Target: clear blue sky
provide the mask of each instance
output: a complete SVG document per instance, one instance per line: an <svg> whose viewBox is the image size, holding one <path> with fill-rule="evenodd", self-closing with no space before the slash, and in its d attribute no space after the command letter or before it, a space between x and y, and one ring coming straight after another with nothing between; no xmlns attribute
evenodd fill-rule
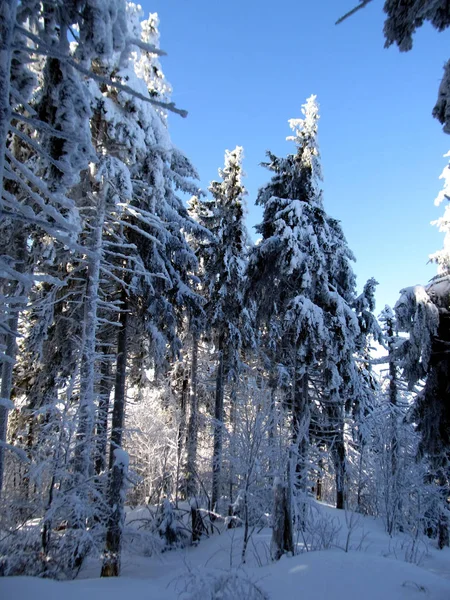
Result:
<svg viewBox="0 0 450 600"><path fill-rule="evenodd" d="M261 210L254 205L257 189L269 179L269 172L259 166L267 149L282 156L295 147L284 139L290 134L287 119L300 116L300 107L311 93L317 94L321 109L320 143L324 176L325 206L328 213L341 220L347 240L357 259L354 268L360 289L368 277L374 276L380 283L377 296L377 314L386 303L395 304L401 287L427 282L435 273L435 266L427 265L428 255L442 246L443 236L429 223L443 213L443 207L435 208L433 201L442 184L438 178L446 162L441 156L450 149L450 136L444 134L439 123L431 117L444 62L449 58L449 31L439 33L427 25L417 32L413 51L401 54L395 46L384 50L382 1L377 0L339 26L334 25L335 20L353 6L358 0L282 0L277 3L264 1L146 0L142 4L145 11L158 12L160 18L161 46L169 55L162 60L163 69L174 90L173 98L177 105L190 111L186 120L171 114L169 121L172 139L190 158L200 173L202 188L217 177L217 170L223 163L224 150L244 146L249 228L261 220Z"/></svg>

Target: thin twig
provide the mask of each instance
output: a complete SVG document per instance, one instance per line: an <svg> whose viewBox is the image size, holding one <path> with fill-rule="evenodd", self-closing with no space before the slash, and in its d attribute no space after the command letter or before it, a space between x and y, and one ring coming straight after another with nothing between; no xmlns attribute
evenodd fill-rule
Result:
<svg viewBox="0 0 450 600"><path fill-rule="evenodd" d="M373 0L362 0L359 5L356 6L337 20L334 25L337 25L341 23L354 14L363 8L370 2Z"/></svg>

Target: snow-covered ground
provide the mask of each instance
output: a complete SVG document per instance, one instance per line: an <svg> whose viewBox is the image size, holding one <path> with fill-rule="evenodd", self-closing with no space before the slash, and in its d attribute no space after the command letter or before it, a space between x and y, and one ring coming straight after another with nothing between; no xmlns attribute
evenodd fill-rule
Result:
<svg viewBox="0 0 450 600"><path fill-rule="evenodd" d="M141 599L156 600L195 599L204 600L220 598L226 600L250 598L245 592L231 592L226 596L212 595L209 591L215 578L230 582L230 590L236 575L243 581L251 581L272 600L307 599L305 598L343 600L356 598L364 600L412 600L416 599L450 600L450 548L438 551L433 542L421 540L416 546L410 537L403 535L390 538L385 534L382 522L374 519L340 511L324 505L317 505L317 523L318 539L338 530L330 549L303 553L291 558L284 557L276 564L269 562L270 529L265 529L254 535L249 545L246 565L241 565L242 529L227 530L201 542L198 546L165 553L157 557L137 556L126 550L122 562L122 576L118 579L98 579L99 566L92 561L84 569L76 581L63 582L21 577L0 579L0 599L5 600L129 600Z"/></svg>

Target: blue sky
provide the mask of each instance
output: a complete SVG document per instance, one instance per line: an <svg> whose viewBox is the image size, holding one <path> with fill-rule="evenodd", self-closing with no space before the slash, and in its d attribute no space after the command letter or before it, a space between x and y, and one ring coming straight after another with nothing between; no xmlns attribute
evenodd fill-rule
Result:
<svg viewBox="0 0 450 600"><path fill-rule="evenodd" d="M162 61L163 70L174 88L173 101L190 112L186 120L172 114L169 120L172 139L190 158L200 173L202 188L217 177L217 170L223 163L224 150L244 146L249 229L261 219L261 210L254 205L258 187L268 181L270 173L259 165L268 149L280 156L292 151L295 147L284 139L290 134L287 120L300 116L300 107L310 94L317 94L321 109L319 137L324 175L325 207L329 214L341 220L347 240L357 259L354 268L360 290L368 276L378 279L377 314L386 303L395 304L401 287L427 282L435 273L435 266L427 265L428 255L442 246L443 235L429 224L443 213L443 207L435 207L433 201L442 184L438 178L446 163L442 156L450 149L450 137L444 134L439 123L431 117L444 62L448 59L449 31L440 33L427 26L417 32L413 51L401 54L395 46L384 50L382 1L375 1L341 25L335 26L335 20L353 6L356 0L332 0L266 2L183 0L152 0L141 3L145 11L158 12L160 17L161 47L169 54Z"/></svg>

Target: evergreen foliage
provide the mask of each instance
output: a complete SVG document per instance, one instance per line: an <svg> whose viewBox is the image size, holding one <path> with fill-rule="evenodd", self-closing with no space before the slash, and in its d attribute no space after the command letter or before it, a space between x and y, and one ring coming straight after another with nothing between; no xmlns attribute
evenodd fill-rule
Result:
<svg viewBox="0 0 450 600"><path fill-rule="evenodd" d="M324 207L318 133L319 110L315 95L302 106L302 117L289 121L295 150L283 158L269 152L266 165L272 179L258 191L257 203L264 207L258 242L253 246L245 226L246 200L242 146L225 151L225 161L205 200L197 185L198 173L187 156L173 145L169 132L170 112L185 115L171 101L172 88L162 72L157 14L145 17L140 6L120 0L72 0L64 3L6 0L0 6L0 365L0 574L74 578L89 555L102 559L101 576L119 576L123 546L136 544L145 554L173 549L225 528L243 527L241 562L245 563L255 529L272 526L271 558L296 551L296 533L307 547L330 546L332 541L318 541L310 496L383 517L390 535L401 529L418 537L420 528L438 536L441 547L448 542L450 434L448 345L450 289L447 214L437 223L447 234L443 250L432 256L440 271L430 285L405 288L393 311L386 307L378 323L374 316L376 280L371 278L357 296L352 254L338 220L329 216ZM441 3L387 3L386 41L409 50L415 29L428 19L440 31L448 26L446 7ZM192 595L207 590L262 596L256 587L244 579L196 581L186 583ZM388 376L382 379L372 370L374 341L387 351ZM142 506L142 529L127 521L125 504ZM440 200L447 198L448 168Z"/></svg>

